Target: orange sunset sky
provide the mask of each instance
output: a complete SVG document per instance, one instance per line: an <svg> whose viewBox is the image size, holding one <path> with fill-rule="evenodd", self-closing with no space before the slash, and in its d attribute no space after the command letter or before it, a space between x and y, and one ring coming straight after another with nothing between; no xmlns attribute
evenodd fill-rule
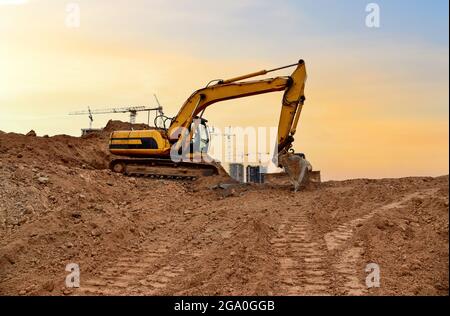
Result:
<svg viewBox="0 0 450 316"><path fill-rule="evenodd" d="M316 169L320 169L324 179L401 177L422 175L433 176L448 174L449 153L448 142L449 79L448 36L448 1L380 1L380 28L368 28L365 23L367 1L355 0L343 1L324 0L316 1L236 1L88 0L78 1L44 0L12 1L0 0L0 131L25 133L33 129L40 135L68 134L78 136L81 128L88 125L87 117L67 116L70 111L132 105L155 105L153 94L157 94L167 115L173 116L187 97L212 79L226 78L296 62L301 58L306 61L308 76L305 105L299 125L295 145L298 151L305 152ZM277 126L282 93L276 93L219 103L208 109L205 115L214 126ZM71 2L78 4L80 9L80 28L66 27L66 5ZM127 115L95 115L93 127L103 127L109 118L128 120ZM140 114L137 121L146 122L146 114ZM289 69L272 75L289 75Z"/></svg>

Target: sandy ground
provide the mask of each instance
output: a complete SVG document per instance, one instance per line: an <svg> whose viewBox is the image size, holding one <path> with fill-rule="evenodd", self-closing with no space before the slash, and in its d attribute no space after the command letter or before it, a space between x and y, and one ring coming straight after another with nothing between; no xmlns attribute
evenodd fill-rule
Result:
<svg viewBox="0 0 450 316"><path fill-rule="evenodd" d="M294 194L290 185L278 179L263 185L238 185L225 189L213 189L212 185L228 180L222 177L192 182L180 182L126 177L108 172L107 133L81 138L58 136L48 138L0 133L0 295L448 295L448 177L369 180L363 179L321 183ZM76 289L65 288L66 265L76 262L80 268L81 287ZM380 271L380 287L368 288L365 281L368 274L365 270L368 263L376 263Z"/></svg>

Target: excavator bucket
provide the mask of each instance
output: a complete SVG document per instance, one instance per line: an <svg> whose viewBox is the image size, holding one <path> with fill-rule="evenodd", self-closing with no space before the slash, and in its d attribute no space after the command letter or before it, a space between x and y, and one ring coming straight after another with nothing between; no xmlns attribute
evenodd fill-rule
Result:
<svg viewBox="0 0 450 316"><path fill-rule="evenodd" d="M297 191L301 188L305 186L310 182L320 182L320 171L313 171L311 165L305 158L303 154L283 153L278 156L278 160L280 164L285 170L290 180L294 186L294 190Z"/></svg>

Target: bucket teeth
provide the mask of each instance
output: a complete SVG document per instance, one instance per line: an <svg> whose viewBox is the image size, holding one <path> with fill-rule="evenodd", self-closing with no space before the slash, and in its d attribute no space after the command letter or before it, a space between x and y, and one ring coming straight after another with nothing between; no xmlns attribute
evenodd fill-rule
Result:
<svg viewBox="0 0 450 316"><path fill-rule="evenodd" d="M290 180L294 186L294 190L296 191L303 186L308 182L309 176L312 171L312 167L310 163L304 158L297 154L288 153L280 154L278 158L280 163L283 167L288 175Z"/></svg>

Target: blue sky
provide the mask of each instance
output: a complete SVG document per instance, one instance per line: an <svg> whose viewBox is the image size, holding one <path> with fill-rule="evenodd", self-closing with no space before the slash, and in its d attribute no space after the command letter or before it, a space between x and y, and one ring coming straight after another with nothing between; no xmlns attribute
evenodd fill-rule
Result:
<svg viewBox="0 0 450 316"><path fill-rule="evenodd" d="M442 0L425 1L417 0L385 0L372 2L379 4L381 11L381 28L376 33L381 37L397 38L402 41L407 40L426 41L433 44L448 45L448 1ZM314 17L314 27L307 30L311 32L324 33L341 37L347 35L356 38L360 38L366 36L368 31L363 22L362 16L364 15L366 4L372 1L357 0L346 1L338 0L325 0L319 1L306 0L302 1L289 1L299 12L305 12L309 15Z"/></svg>
<svg viewBox="0 0 450 316"><path fill-rule="evenodd" d="M402 42L412 41L423 42L432 45L448 46L448 1L442 0L425 1L415 0L375 1L381 6L381 28L375 30L367 28L364 23L366 6L369 1L359 0L313 0L291 1L226 1L222 3L215 1L146 1L141 0L130 2L121 0L114 2L127 7L127 16L132 18L111 25L110 2L100 0L92 5L98 7L96 13L96 25L104 28L102 34L109 32L111 36L121 35L127 38L138 36L147 41L155 37L181 40L184 45L193 45L210 53L212 44L218 49L226 45L233 46L251 41L262 43L263 48L268 49L268 42L273 43L273 49L281 50L280 44L286 44L287 40L299 42L311 40L315 38L360 41L364 42L369 36L373 39L389 39ZM153 29L159 30L156 34Z"/></svg>

